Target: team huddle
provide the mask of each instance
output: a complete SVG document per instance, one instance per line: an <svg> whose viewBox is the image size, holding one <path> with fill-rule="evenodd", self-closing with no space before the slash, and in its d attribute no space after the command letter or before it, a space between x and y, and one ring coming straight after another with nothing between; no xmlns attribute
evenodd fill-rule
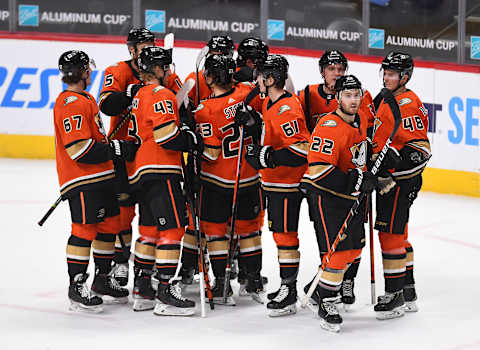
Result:
<svg viewBox="0 0 480 350"><path fill-rule="evenodd" d="M59 69L68 88L58 96L54 109L57 169L62 199L68 200L73 224L67 246L70 308L75 311L100 312L104 303L128 303L129 260L133 260L133 311L153 310L156 315L186 316L195 314L195 302L182 296L182 289L199 281L202 315L206 304L236 305L230 281L236 279L240 285L239 296L250 296L255 303L266 304L269 317L295 315L298 300L297 279L301 257L298 231L301 202L306 199L316 235L320 257L318 274L303 289L306 303L318 313L322 328L338 333L342 320L338 308L341 303L347 308L355 302L354 283L365 241L365 223L371 218L373 190L376 197L375 229L379 232L385 282L385 295L379 297L374 308L378 319L390 319L418 310L413 270L413 249L408 240L409 210L422 185L422 172L430 157L427 112L417 95L406 87L415 67L408 53L390 52L382 62L383 88L374 99L355 76L347 74L348 60L339 50L325 51L318 62L323 83L307 86L296 96L286 57L269 53L269 47L258 38L249 37L239 43L236 54L233 41L227 36L214 36L200 52L193 72L182 82L174 70L171 47L156 47L154 34L144 28L132 28L126 40L132 58L107 67L99 102L85 90L90 83L93 62L83 51L67 51L59 58ZM266 294L267 277L262 276L262 229L266 213L277 249L281 283L275 292ZM136 206L139 214L138 236L131 254L132 226ZM95 266L95 276L90 288L86 284L91 250ZM110 132L105 132L98 110L110 117ZM209 269L215 280L209 280Z"/></svg>

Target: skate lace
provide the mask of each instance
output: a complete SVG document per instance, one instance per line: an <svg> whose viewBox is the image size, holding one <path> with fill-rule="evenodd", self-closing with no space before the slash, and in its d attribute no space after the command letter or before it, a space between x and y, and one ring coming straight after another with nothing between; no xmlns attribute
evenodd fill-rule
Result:
<svg viewBox="0 0 480 350"><path fill-rule="evenodd" d="M174 298L179 300L183 301L187 300L181 295L181 289L179 285L177 284L173 284L171 285L170 286L170 293Z"/></svg>
<svg viewBox="0 0 480 350"><path fill-rule="evenodd" d="M335 304L336 298L327 298L329 299L325 299L322 301L324 310L330 315L338 315L339 313L337 308Z"/></svg>
<svg viewBox="0 0 480 350"><path fill-rule="evenodd" d="M378 303L381 304L388 304L394 298L394 294L386 293L388 294L383 295L378 297Z"/></svg>
<svg viewBox="0 0 480 350"><path fill-rule="evenodd" d="M122 264L118 264L114 266L113 276L123 278L128 278L128 265Z"/></svg>
<svg viewBox="0 0 480 350"><path fill-rule="evenodd" d="M110 286L114 289L118 291L123 290L123 289L115 278L111 277L107 279Z"/></svg>
<svg viewBox="0 0 480 350"><path fill-rule="evenodd" d="M81 297L86 298L89 300L93 298L93 296L91 293L91 291L86 284L87 283L82 283L84 284L78 284L78 290L81 296Z"/></svg>
<svg viewBox="0 0 480 350"><path fill-rule="evenodd" d="M284 285L282 285L281 284L280 289L277 295L272 301L279 302L283 301L288 295L289 291L289 290L288 286Z"/></svg>
<svg viewBox="0 0 480 350"><path fill-rule="evenodd" d="M343 295L346 296L353 296L353 281L349 280L345 280L342 285Z"/></svg>

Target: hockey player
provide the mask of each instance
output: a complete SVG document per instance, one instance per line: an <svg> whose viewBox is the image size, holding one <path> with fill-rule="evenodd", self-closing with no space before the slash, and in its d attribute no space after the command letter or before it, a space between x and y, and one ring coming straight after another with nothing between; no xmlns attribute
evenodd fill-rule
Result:
<svg viewBox="0 0 480 350"><path fill-rule="evenodd" d="M298 234L298 226L301 201L303 197L298 188L299 183L307 168L307 158L309 133L306 128L305 119L301 105L296 96L284 90L285 85L288 75L288 61L281 55L269 55L265 62L257 67L268 93L262 109L263 127L261 145L255 144L247 146L246 161L256 169L261 169L262 186L266 199L269 223L269 227L273 234L278 250L278 259L280 267L281 286L278 291L268 295L269 301L267 305L271 316L280 316L295 313L297 296L296 282L300 258Z"/></svg>
<svg viewBox="0 0 480 350"><path fill-rule="evenodd" d="M136 61L142 48L155 45L155 35L146 28L132 28L129 32L127 39L127 46L132 59L118 62L105 70L105 74L103 86L100 96L99 101L100 110L105 114L112 117L110 121L110 132L118 126L123 116L127 113L134 95L142 85L139 76L139 70ZM116 239L115 248L115 264L112 272L115 277L122 286L126 285L128 281L128 260L129 256L124 254L122 245L124 245L129 253L132 236L132 230L131 223L135 215L134 200L131 196L129 198L121 197L120 202L120 211L121 229ZM129 134L135 130L136 126L130 121L123 125L116 134L114 138L121 140L125 139ZM164 78L168 81L164 84L174 91L177 92L181 86L180 80L176 74L170 74ZM129 189L121 189L126 192ZM123 164L118 166L123 168ZM121 243L120 238L124 241Z"/></svg>
<svg viewBox="0 0 480 350"><path fill-rule="evenodd" d="M367 129L365 121L358 115L363 93L360 82L352 74L338 78L335 86L338 109L320 118L310 138L310 149L308 153L308 172L302 180L301 186L308 196L310 214L313 219L319 245L320 256L325 256L330 249L349 211L360 192L370 192L377 184L376 177L366 171L367 143ZM319 295L319 314L322 328L332 331L339 331L342 320L336 307L337 294L341 287L344 273L348 265L360 254L365 242L363 216L359 213L352 220L331 258L323 271L317 288ZM356 185L359 190L355 190Z"/></svg>
<svg viewBox="0 0 480 350"><path fill-rule="evenodd" d="M91 80L90 58L83 51L67 51L60 56L58 66L67 89L58 95L54 109L54 123L56 147L56 160L61 196L69 201L72 223L71 235L68 240L66 252L70 285L68 294L72 310L96 312L102 311L102 296L105 302L127 303L128 299L128 290L120 287L114 278L109 275L114 252L114 243L119 221L119 210L114 190L115 175L112 161L113 157L131 158L135 153L136 147L126 142L115 141L108 144L94 97L85 91ZM91 288L98 296L93 296L86 283L88 277L87 270L92 246L95 265L95 277Z"/></svg>
<svg viewBox="0 0 480 350"><path fill-rule="evenodd" d="M132 121L137 127L136 132L129 133L129 139L137 141L140 146L133 162L127 162L129 181L139 204L139 238L136 243L135 250L134 310L138 311L152 309L154 294L156 304L154 310L155 315L175 315L184 316L194 314L195 303L182 297L178 281L173 279L176 271L180 254L180 243L185 232L186 218L185 198L182 193L181 183L182 179L182 152L192 147L201 147L201 141L194 132L184 125L180 125L175 95L162 84L172 62L169 51L159 47L146 47L140 52L138 63L141 78L145 85L139 89L132 101ZM159 282L157 291L155 296L151 283L151 277L154 263L156 270L156 277Z"/></svg>
<svg viewBox="0 0 480 350"><path fill-rule="evenodd" d="M422 173L431 155L430 146L427 134L428 126L427 111L415 93L405 87L412 76L414 65L412 57L408 53L396 52L391 52L384 59L382 63L384 86L391 91L400 108L402 122L384 159L385 168L390 170L387 174L391 176L396 183L395 189L385 194L377 194L376 206L377 210L375 227L378 231L382 250L386 294L380 297L375 308L379 319L393 318L402 316L405 311L418 311L415 301L417 297L414 284L413 269L413 249L408 240L408 225L410 208L422 186ZM385 100L379 106L375 123L373 141L373 153L378 153L384 145L393 127L393 118Z"/></svg>
<svg viewBox="0 0 480 350"><path fill-rule="evenodd" d="M235 62L229 56L211 55L206 59L204 77L212 92L212 97L202 102L195 112L195 120L202 134L205 145L203 155L206 161L202 163L201 178L201 229L207 238L207 243L212 269L215 276L215 285L212 291L215 303L223 303L223 291L225 283L225 272L229 242L228 232L232 214L233 191L236 178L236 172L241 134L239 126L234 122L235 115L252 89L253 85L246 83L234 84L232 79L235 69ZM235 234L239 236L240 245L239 263L245 267L247 278L247 292L257 301L262 302L263 284L260 275L262 255L260 229L258 215L263 210L259 182L260 184L259 172L245 162L243 152L238 197L238 207ZM231 286L228 286L229 293L227 304L234 305ZM251 143L251 139L247 137L244 144Z"/></svg>
<svg viewBox="0 0 480 350"><path fill-rule="evenodd" d="M225 35L226 36L212 36L207 45L209 49L207 56L215 54L228 56L232 58L235 49L234 42L229 36ZM200 101L209 97L211 93L211 90L207 84L206 84L203 72L199 72L199 97L197 100L197 90L195 85L188 94L190 102L193 106L197 106L197 101ZM185 82L190 79L196 84L197 77L195 70L186 77Z"/></svg>
<svg viewBox="0 0 480 350"><path fill-rule="evenodd" d="M187 227L183 243L182 252L182 266L180 271L180 275L182 278L182 283L184 286L191 285L194 279L194 275L198 272L198 254L197 241L192 222L192 224ZM212 36L207 45L209 49L208 55L218 54L232 57L235 47L232 39L228 36ZM190 100L191 105L196 106L198 101L201 101L207 98L211 95L211 89L206 83L203 72L199 72L198 76L200 97L197 101L197 89L194 84L188 95ZM189 74L185 80L185 82L192 80L196 85L197 77L195 70Z"/></svg>
<svg viewBox="0 0 480 350"><path fill-rule="evenodd" d="M249 37L242 40L239 44L237 51L238 55L236 63L237 65L237 70L234 75L234 80L240 82L251 82L255 80L254 71L258 65L263 63L267 58L269 51L268 45L259 38Z"/></svg>
<svg viewBox="0 0 480 350"><path fill-rule="evenodd" d="M320 72L324 80L323 84L308 85L300 92L299 97L306 116L307 126L311 133L319 118L324 115L334 111L338 108L338 104L335 98L335 83L338 78L345 75L348 68L348 62L343 53L337 50L325 51L319 60L319 64ZM358 256L352 263L345 273L341 291L342 301L345 307L349 306L355 302L354 287L354 279L358 272L361 256ZM360 107L360 116L365 117L368 123L367 136L371 137L371 130L373 126L373 121L375 116L373 103L371 95L367 90L364 90L364 95ZM317 290L311 297L316 302L318 298ZM309 290L310 284L308 284L304 287L305 292Z"/></svg>

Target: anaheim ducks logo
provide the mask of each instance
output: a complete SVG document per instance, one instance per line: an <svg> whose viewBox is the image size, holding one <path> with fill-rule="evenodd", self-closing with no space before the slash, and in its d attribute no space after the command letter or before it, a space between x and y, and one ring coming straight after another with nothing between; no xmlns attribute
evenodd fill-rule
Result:
<svg viewBox="0 0 480 350"><path fill-rule="evenodd" d="M68 96L68 97L64 99L64 106L65 106L76 101L79 98L75 96Z"/></svg>
<svg viewBox="0 0 480 350"><path fill-rule="evenodd" d="M351 147L350 150L352 154L352 163L357 167L362 168L366 163L367 149L367 145L366 141L362 141L362 142Z"/></svg>

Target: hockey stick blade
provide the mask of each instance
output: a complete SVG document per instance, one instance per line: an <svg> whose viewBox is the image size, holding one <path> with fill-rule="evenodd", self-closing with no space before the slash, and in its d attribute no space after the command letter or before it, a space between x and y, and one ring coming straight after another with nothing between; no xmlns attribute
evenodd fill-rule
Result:
<svg viewBox="0 0 480 350"><path fill-rule="evenodd" d="M192 79L188 79L182 86L176 95L176 98L178 107L179 109L181 105L186 103L187 100L188 102L188 95L190 91L191 91L195 84L195 81ZM185 105L187 108L188 103Z"/></svg>
<svg viewBox="0 0 480 350"><path fill-rule="evenodd" d="M168 50L172 50L174 47L174 35L173 33L169 33L165 35L164 40L164 49Z"/></svg>
<svg viewBox="0 0 480 350"><path fill-rule="evenodd" d="M204 46L200 51L196 59L196 70L198 71L202 68L200 67L203 60L205 58L209 51L209 47L208 46Z"/></svg>

